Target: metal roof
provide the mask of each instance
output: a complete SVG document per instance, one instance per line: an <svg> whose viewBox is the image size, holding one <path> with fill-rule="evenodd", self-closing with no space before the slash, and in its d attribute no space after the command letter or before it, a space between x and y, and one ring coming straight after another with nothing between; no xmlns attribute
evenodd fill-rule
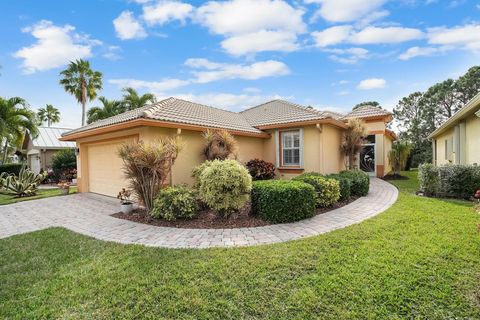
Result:
<svg viewBox="0 0 480 320"><path fill-rule="evenodd" d="M68 128L48 127L38 127L38 136L32 140L33 147L36 149L54 149L71 148L75 148L76 144L73 142L66 142L58 140L62 135L62 133L72 130Z"/></svg>

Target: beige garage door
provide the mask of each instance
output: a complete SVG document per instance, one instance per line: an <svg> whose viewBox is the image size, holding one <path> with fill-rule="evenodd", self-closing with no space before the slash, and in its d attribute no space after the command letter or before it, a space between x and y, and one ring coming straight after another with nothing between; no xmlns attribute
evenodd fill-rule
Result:
<svg viewBox="0 0 480 320"><path fill-rule="evenodd" d="M114 142L88 145L88 161L89 191L95 193L111 196L116 196L122 187L128 187L128 181L123 176L122 168L123 163L117 154L118 149L126 140L117 140Z"/></svg>

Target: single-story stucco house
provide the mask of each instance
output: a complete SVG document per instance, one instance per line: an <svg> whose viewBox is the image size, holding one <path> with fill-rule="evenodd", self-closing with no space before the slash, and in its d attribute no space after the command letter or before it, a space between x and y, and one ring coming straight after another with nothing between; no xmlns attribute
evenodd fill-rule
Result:
<svg viewBox="0 0 480 320"><path fill-rule="evenodd" d="M437 165L442 165L450 163L457 164L480 164L480 93L467 103L467 104L433 132L428 137L432 139L433 157L433 163Z"/></svg>
<svg viewBox="0 0 480 320"><path fill-rule="evenodd" d="M204 161L200 155L204 142L201 133L209 128L223 128L229 130L235 137L239 145L238 160L244 163L255 158L275 163L282 178L290 178L302 172L315 171L323 173L333 173L345 169L345 160L339 149L347 120L352 117L365 119L368 131L367 142L360 158L359 167L373 175L382 176L391 170L386 157L396 135L385 127L392 119L391 113L376 107L368 106L359 108L344 116L334 112L322 111L280 100L271 101L237 113L174 98L169 98L159 102L81 127L63 134L61 141L75 141L78 149L77 170L78 187L81 192L92 192L111 196L116 195L121 188L129 185L122 175L122 161L116 153L121 144L130 141L152 141L161 136L180 136L185 145L173 166L171 180L173 184L192 183L191 172L193 168Z"/></svg>
<svg viewBox="0 0 480 320"><path fill-rule="evenodd" d="M53 155L60 150L65 149L74 149L76 146L74 142L62 141L59 140L63 133L70 131L71 129L67 128L49 127L38 127L38 136L32 139L30 133L26 132L22 145L22 150L25 150L27 155L27 165L33 172L38 173L43 169L44 171L51 167Z"/></svg>

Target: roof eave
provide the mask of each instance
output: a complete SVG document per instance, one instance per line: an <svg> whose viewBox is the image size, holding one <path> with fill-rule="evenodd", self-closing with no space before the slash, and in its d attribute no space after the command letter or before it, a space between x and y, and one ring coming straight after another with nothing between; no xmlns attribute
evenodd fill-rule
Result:
<svg viewBox="0 0 480 320"><path fill-rule="evenodd" d="M259 129L262 130L282 128L290 128L294 127L311 125L320 124L326 124L330 125L335 126L342 129L346 129L347 127L345 123L341 121L331 118L326 118L322 119L310 120L283 123L255 126Z"/></svg>
<svg viewBox="0 0 480 320"><path fill-rule="evenodd" d="M195 125L166 121L148 119L140 118L106 126L91 129L71 134L67 134L59 139L61 141L75 141L79 139L96 135L101 134L118 131L120 130L134 128L142 126L160 127L173 128L177 128L195 131L205 131L208 129L225 129L234 135L243 136L247 136L263 138L268 138L271 136L267 133L261 132L253 132L229 129Z"/></svg>

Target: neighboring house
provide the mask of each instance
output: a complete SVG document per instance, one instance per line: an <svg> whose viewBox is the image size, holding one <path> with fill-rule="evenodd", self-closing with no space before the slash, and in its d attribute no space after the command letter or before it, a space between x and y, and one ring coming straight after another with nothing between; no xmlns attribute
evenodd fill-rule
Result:
<svg viewBox="0 0 480 320"><path fill-rule="evenodd" d="M259 158L276 164L281 177L290 178L302 172L315 171L323 173L333 173L345 169L344 158L340 151L340 146L347 119L352 117L363 118L366 122L369 133L367 146L361 156L360 167L373 175L382 176L390 170L386 163L386 156L395 137L393 133L386 129L386 124L393 119L391 113L371 106L360 108L344 116L334 112L322 111L297 105L286 101L276 100L237 113L173 98L169 98L159 102L81 127L63 134L62 141L76 141L79 150L78 163L78 187L81 192L93 192L112 196L117 195L119 188L129 186L122 173L122 160L118 157L117 150L122 143L133 141L152 141L161 136L180 136L185 144L173 167L171 180L173 184L192 183L191 172L194 167L204 161L200 154L204 143L201 133L208 128L223 128L229 130L235 137L239 145L238 160L244 163L254 158Z"/></svg>
<svg viewBox="0 0 480 320"><path fill-rule="evenodd" d="M433 157L433 163L437 165L442 165L450 163L457 164L480 164L480 94L478 94L461 109L431 134L427 137L432 139Z"/></svg>
<svg viewBox="0 0 480 320"><path fill-rule="evenodd" d="M60 150L69 148L72 149L76 147L75 143L73 142L60 141L59 139L63 133L72 130L67 128L45 127L38 127L38 136L32 139L31 135L27 131L21 148L27 152L27 164L29 168L36 173L40 173L41 169L45 170L51 166L52 156Z"/></svg>

